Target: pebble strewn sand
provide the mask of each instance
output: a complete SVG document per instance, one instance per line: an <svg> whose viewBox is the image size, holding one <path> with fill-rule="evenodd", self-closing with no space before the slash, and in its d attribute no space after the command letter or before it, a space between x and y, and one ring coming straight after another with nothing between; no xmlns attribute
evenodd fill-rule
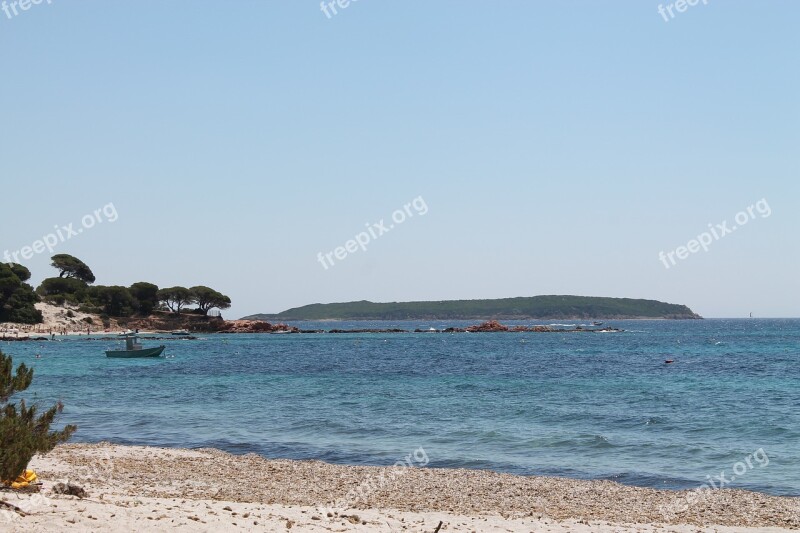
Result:
<svg viewBox="0 0 800 533"><path fill-rule="evenodd" d="M100 505L112 523L104 522L111 530L116 517L110 517L109 506L121 509L117 515L131 521L131 506L140 507L151 521L161 514L158 506L169 506L171 511L159 520L171 520L170 527L177 526L176 519L200 530L242 527L244 513L260 515L263 528L270 524L310 531L384 530L389 531L432 531L441 519L444 531L734 531L742 527L800 529L800 499L775 497L738 490L715 490L680 514L663 514L685 505L687 493L624 486L613 482L515 476L484 471L340 466L314 461L269 461L255 455L235 456L216 450L188 450L102 445L62 445L42 459L37 457L32 465L45 483L45 495L53 482L67 478L89 491L89 499L79 501L67 496L49 496L62 505ZM186 518L193 512L198 520Z"/></svg>

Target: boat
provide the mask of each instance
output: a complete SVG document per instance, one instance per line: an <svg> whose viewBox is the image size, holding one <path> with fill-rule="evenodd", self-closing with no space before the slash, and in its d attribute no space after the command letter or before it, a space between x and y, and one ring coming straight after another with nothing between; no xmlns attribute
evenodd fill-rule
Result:
<svg viewBox="0 0 800 533"><path fill-rule="evenodd" d="M171 332L172 335L177 336L189 336L190 334L188 330L179 330Z"/></svg>
<svg viewBox="0 0 800 533"><path fill-rule="evenodd" d="M133 333L125 336L126 346L126 350L117 350L105 351L108 358L146 358L159 357L165 349L164 345L153 348L144 348L139 341L139 338L137 334Z"/></svg>
<svg viewBox="0 0 800 533"><path fill-rule="evenodd" d="M599 322L595 321L593 323L592 321L592 326L602 326L603 324L603 322Z"/></svg>

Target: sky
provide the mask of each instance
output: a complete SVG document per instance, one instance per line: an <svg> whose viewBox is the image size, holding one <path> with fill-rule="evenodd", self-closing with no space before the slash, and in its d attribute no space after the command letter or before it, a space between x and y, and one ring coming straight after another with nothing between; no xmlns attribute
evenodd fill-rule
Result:
<svg viewBox="0 0 800 533"><path fill-rule="evenodd" d="M0 250L33 270L33 284L56 274L48 258L58 252L84 259L104 286L150 281L162 287L208 285L232 297L226 319L320 302L440 300L565 294L656 299L686 305L706 317L800 317L800 253L798 246L800 183L800 3L793 1L700 0L693 6L642 0L538 2L529 1L361 0L324 7L314 0L124 2L51 0L21 7L6 1L0 16Z"/></svg>

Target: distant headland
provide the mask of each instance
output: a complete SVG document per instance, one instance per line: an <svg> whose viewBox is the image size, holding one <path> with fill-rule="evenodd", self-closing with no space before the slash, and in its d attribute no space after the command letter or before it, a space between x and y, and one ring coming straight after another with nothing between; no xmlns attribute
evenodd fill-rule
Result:
<svg viewBox="0 0 800 533"><path fill-rule="evenodd" d="M580 319L584 320L601 319L702 319L687 306L642 299L548 295L542 296L473 300L431 301L378 303L366 301L324 304L313 304L287 310L277 314L258 314L247 316L243 320L285 321L300 320L471 320Z"/></svg>

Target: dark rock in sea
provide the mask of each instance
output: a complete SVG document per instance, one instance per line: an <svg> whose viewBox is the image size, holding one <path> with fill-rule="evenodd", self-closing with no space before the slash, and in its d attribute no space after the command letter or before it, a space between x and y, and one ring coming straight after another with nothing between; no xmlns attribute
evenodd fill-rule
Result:
<svg viewBox="0 0 800 533"><path fill-rule="evenodd" d="M334 329L327 332L337 334L346 333L408 333L408 330L398 329L358 329L348 330Z"/></svg>

